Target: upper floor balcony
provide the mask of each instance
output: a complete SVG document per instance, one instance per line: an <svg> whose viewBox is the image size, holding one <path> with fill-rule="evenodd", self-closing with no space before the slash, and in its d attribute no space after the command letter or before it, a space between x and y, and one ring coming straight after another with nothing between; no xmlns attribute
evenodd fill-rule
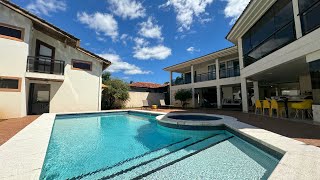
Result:
<svg viewBox="0 0 320 180"><path fill-rule="evenodd" d="M28 56L27 61L27 70L26 68L27 73L26 77L38 79L43 79L60 80L64 80L65 61L52 59L53 58L34 56Z"/></svg>

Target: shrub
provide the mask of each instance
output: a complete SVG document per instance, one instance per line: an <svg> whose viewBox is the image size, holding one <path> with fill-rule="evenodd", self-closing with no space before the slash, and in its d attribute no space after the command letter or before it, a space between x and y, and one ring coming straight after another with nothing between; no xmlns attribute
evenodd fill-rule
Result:
<svg viewBox="0 0 320 180"><path fill-rule="evenodd" d="M175 93L175 99L180 101L183 109L184 108L186 108L184 107L188 104L187 101L191 99L192 99L192 91L190 90L181 89L179 90Z"/></svg>

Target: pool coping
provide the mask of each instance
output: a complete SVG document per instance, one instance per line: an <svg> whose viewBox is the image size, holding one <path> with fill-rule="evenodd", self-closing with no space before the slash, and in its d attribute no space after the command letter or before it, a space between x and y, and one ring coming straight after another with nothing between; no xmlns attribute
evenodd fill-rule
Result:
<svg viewBox="0 0 320 180"><path fill-rule="evenodd" d="M139 112L158 115L156 120L158 120L170 113L144 111L146 110L134 110L128 109L126 110L117 110L99 111L79 112L57 113L50 113L42 115L26 127L19 132L7 142L0 146L0 179L39 179L42 167L45 157L51 134L55 117L62 115L89 114L95 114L113 112ZM227 127L246 137L247 137L284 155L275 169L272 173L269 179L318 179L320 176L320 148L310 145L304 143L284 136L237 121L235 118L230 117L222 120L215 120L220 122L209 121L197 123L194 121L190 124L185 122L184 125L199 126L217 126L222 124ZM207 115L209 114L198 113L197 114Z"/></svg>

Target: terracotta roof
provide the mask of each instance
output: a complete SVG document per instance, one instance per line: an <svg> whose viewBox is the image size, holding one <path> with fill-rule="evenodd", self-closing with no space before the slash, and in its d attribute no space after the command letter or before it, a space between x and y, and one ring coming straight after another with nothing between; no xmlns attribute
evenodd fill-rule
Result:
<svg viewBox="0 0 320 180"><path fill-rule="evenodd" d="M168 84L159 84L148 82L136 82L128 85L131 87L146 88L150 88L154 89L168 86Z"/></svg>

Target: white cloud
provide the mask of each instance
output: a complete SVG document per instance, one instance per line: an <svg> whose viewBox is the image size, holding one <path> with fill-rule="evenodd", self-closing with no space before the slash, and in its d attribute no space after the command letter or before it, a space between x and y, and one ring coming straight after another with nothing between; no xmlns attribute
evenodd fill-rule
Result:
<svg viewBox="0 0 320 180"><path fill-rule="evenodd" d="M43 14L47 16L50 16L51 11L52 12L54 13L60 11L64 11L67 9L67 5L65 1L63 0L33 0L31 3L26 6L26 9L36 14Z"/></svg>
<svg viewBox="0 0 320 180"><path fill-rule="evenodd" d="M161 29L162 29L161 27L154 23L154 19L151 17L149 17L147 21L140 23L139 25L141 28L139 32L140 35L147 38L151 38L156 39L163 40Z"/></svg>
<svg viewBox="0 0 320 180"><path fill-rule="evenodd" d="M136 47L134 53L134 57L138 59L144 60L153 59L161 60L165 59L172 54L171 49L162 45L156 45L158 46L148 47Z"/></svg>
<svg viewBox="0 0 320 180"><path fill-rule="evenodd" d="M80 22L87 25L89 28L95 30L98 35L101 33L102 33L106 36L108 36L112 38L114 40L117 38L118 34L118 24L117 22L112 15L105 13L106 14L98 12L97 12L93 14L87 14L86 12L82 12L77 14L77 17Z"/></svg>
<svg viewBox="0 0 320 180"><path fill-rule="evenodd" d="M231 18L230 24L234 24L239 17L242 13L250 1L251 0L223 0L228 2L224 10L225 17L230 18Z"/></svg>
<svg viewBox="0 0 320 180"><path fill-rule="evenodd" d="M127 41L131 41L133 39L132 36L131 36L127 34L122 34L120 37L120 39L125 46L127 45Z"/></svg>
<svg viewBox="0 0 320 180"><path fill-rule="evenodd" d="M175 11L177 14L176 18L179 26L178 31L181 32L186 31L184 30L189 30L193 22L195 17L199 18L202 14L207 15L209 13L205 13L206 7L210 5L213 1L214 0L169 0L164 4L159 7L166 7L173 6Z"/></svg>
<svg viewBox="0 0 320 180"><path fill-rule="evenodd" d="M153 72L149 71L145 71L143 70L139 67L135 65L129 63L122 60L119 55L111 53L104 53L106 54L102 54L98 55L100 56L107 59L113 63L111 65L108 69L107 67L107 71L112 72L110 73L117 72L122 72L125 74L130 75L145 74L149 74Z"/></svg>
<svg viewBox="0 0 320 180"><path fill-rule="evenodd" d="M138 2L135 0L109 0L110 7L110 11L114 14L123 18L124 19L134 19L142 17L145 17L146 13L146 11L142 4L143 3Z"/></svg>
<svg viewBox="0 0 320 180"><path fill-rule="evenodd" d="M190 47L186 49L187 51L191 53L196 52L200 52L200 49L197 49L193 47Z"/></svg>
<svg viewBox="0 0 320 180"><path fill-rule="evenodd" d="M134 37L134 41L136 45L135 49L136 48L141 48L141 47L149 45L149 42L147 41L143 38L136 37L135 39Z"/></svg>

